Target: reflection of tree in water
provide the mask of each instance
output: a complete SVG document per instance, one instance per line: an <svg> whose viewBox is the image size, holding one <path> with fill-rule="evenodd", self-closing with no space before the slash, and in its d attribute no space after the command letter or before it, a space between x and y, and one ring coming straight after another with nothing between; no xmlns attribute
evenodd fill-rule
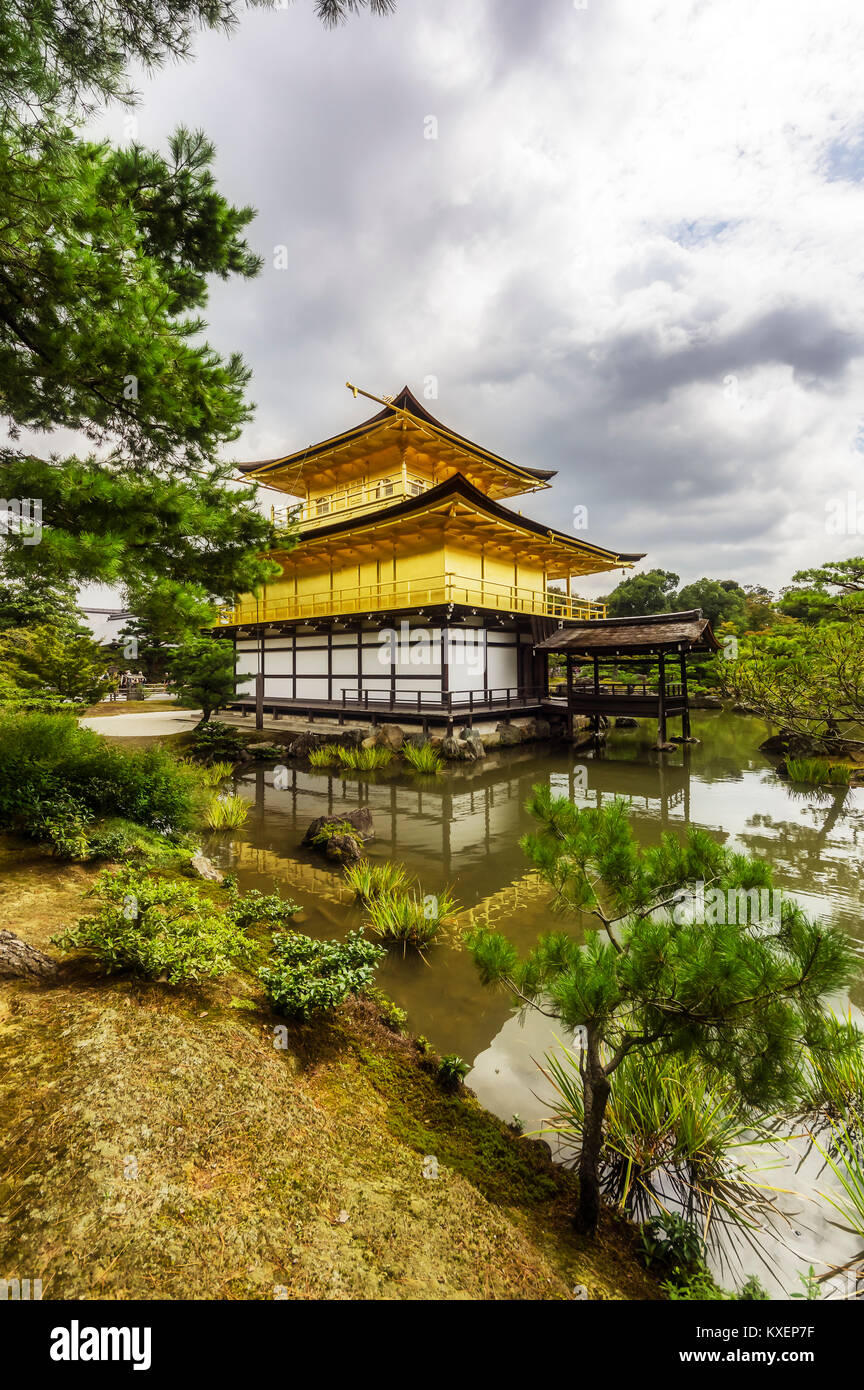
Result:
<svg viewBox="0 0 864 1390"><path fill-rule="evenodd" d="M781 820L766 814L754 814L737 837L749 853L772 861L778 879L792 889L806 893L821 893L855 902L859 896L864 863L864 813L855 806L847 788L827 788L799 792L789 788L790 802L807 800L810 825L804 821ZM848 907L840 916L856 936L861 934L858 914ZM842 827L840 836L832 836L838 825Z"/></svg>

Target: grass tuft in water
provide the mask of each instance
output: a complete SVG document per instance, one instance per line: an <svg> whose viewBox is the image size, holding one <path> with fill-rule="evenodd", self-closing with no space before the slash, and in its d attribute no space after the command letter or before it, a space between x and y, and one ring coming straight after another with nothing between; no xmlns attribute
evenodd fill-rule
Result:
<svg viewBox="0 0 864 1390"><path fill-rule="evenodd" d="M405 744L402 751L406 761L413 770L420 773L436 775L442 771L442 759L438 750L432 747L431 743L420 745Z"/></svg>
<svg viewBox="0 0 864 1390"><path fill-rule="evenodd" d="M852 770L850 766L843 764L833 764L826 760L817 758L796 758L788 757L786 761L786 770L791 781L811 784L850 785Z"/></svg>
<svg viewBox="0 0 864 1390"><path fill-rule="evenodd" d="M196 769L204 786L211 788L216 788L230 776L233 771L234 764L227 761L218 761L206 766L196 765Z"/></svg>
<svg viewBox="0 0 864 1390"><path fill-rule="evenodd" d="M347 883L355 892L360 901L367 904L405 888L408 881L407 873L403 865L389 861L378 864L374 864L367 859L363 859L345 867L344 872Z"/></svg>
<svg viewBox="0 0 864 1390"><path fill-rule="evenodd" d="M311 766L319 768L325 768L333 766L339 762L340 748L334 744L327 744L320 748L311 750L309 754L309 761Z"/></svg>
<svg viewBox="0 0 864 1390"><path fill-rule="evenodd" d="M367 906L369 929L383 940L408 946L421 950L434 942L443 928L448 925L457 909L457 904L448 891L444 890L441 894L420 896L414 893L390 893L373 900Z"/></svg>
<svg viewBox="0 0 864 1390"><path fill-rule="evenodd" d="M204 814L205 824L211 829L217 830L237 828L245 824L249 810L249 804L242 796L235 794L226 794L212 797L206 806Z"/></svg>
<svg viewBox="0 0 864 1390"><path fill-rule="evenodd" d="M391 750L377 747L369 748L345 748L341 747L337 750L339 760L345 770L364 771L376 770L388 766L394 756Z"/></svg>

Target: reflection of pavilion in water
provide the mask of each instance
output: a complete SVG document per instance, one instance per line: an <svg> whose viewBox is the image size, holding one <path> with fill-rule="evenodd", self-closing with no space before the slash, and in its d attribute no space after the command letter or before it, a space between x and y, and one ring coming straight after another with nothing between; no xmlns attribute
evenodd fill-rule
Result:
<svg viewBox="0 0 864 1390"><path fill-rule="evenodd" d="M399 860L433 889L458 880L460 900L470 906L522 880L528 866L517 846L520 837L532 824L524 805L535 784L549 781L555 793L567 795L579 805L597 805L619 795L631 801L634 826L640 839L652 839L673 820L681 824L689 819L689 750L683 750L681 762L631 761L587 757L580 761L571 749L554 756L519 750L433 778L408 779L404 774L380 773L367 777L354 775L336 776L299 767L283 769L275 786L273 769L255 769L244 776L238 789L255 803L247 824L247 842L292 856L311 820L319 816L337 817L362 804L370 806L375 828L372 857Z"/></svg>

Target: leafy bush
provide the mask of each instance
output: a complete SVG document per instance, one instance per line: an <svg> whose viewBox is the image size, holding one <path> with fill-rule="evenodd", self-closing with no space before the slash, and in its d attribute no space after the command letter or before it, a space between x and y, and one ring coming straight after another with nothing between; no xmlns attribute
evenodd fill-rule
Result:
<svg viewBox="0 0 864 1390"><path fill-rule="evenodd" d="M270 895L265 895L256 890L251 890L242 895L237 892L235 886L231 884L231 904L230 911L233 921L241 928L259 925L285 926L300 909L299 905L287 899L283 899L277 891Z"/></svg>
<svg viewBox="0 0 864 1390"><path fill-rule="evenodd" d="M211 720L193 730L189 747L190 754L196 761L209 762L217 760L230 760L235 763L247 746L248 736L245 732L231 725Z"/></svg>
<svg viewBox="0 0 864 1390"><path fill-rule="evenodd" d="M363 844L363 837L359 830L351 822L344 820L330 820L320 827L311 840L312 845L326 845L333 837L346 837L355 840L358 845Z"/></svg>
<svg viewBox="0 0 864 1390"><path fill-rule="evenodd" d="M470 1064L456 1054L447 1054L440 1058L437 1072L439 1083L447 1089L457 1089L462 1083L470 1068Z"/></svg>
<svg viewBox="0 0 864 1390"><path fill-rule="evenodd" d="M703 1264L706 1252L704 1241L693 1225L674 1212L667 1212L652 1218L643 1225L640 1239L642 1254L647 1267L657 1260L664 1264L695 1268Z"/></svg>
<svg viewBox="0 0 864 1390"><path fill-rule="evenodd" d="M750 1275L747 1279L737 1295L737 1299L741 1301L770 1301L770 1296L761 1284L757 1275Z"/></svg>
<svg viewBox="0 0 864 1390"><path fill-rule="evenodd" d="M396 1033L403 1033L407 1022L407 1013L392 1001L384 992L377 988L370 988L364 992L366 997L378 1007L380 1020L387 1028Z"/></svg>
<svg viewBox="0 0 864 1390"><path fill-rule="evenodd" d="M315 940L293 931L274 938L274 963L258 972L274 1010L287 1017L305 1019L337 1007L350 995L355 995L370 985L384 953L382 948L368 941L359 930L349 933L344 942L333 940Z"/></svg>
<svg viewBox="0 0 864 1390"><path fill-rule="evenodd" d="M97 900L97 912L51 940L65 951L84 950L95 956L109 974L126 969L151 980L163 977L173 985L226 975L235 963L251 960L257 948L237 924L235 911L220 906L200 888L187 882L162 879L133 868L102 871L88 894Z"/></svg>
<svg viewBox="0 0 864 1390"><path fill-rule="evenodd" d="M0 713L0 825L34 838L61 841L71 836L72 841L94 816L118 816L165 833L191 828L200 802L200 789L194 774L159 747L133 751L110 743L90 730L80 728L72 716L31 713ZM53 820L57 835L52 835L49 822Z"/></svg>

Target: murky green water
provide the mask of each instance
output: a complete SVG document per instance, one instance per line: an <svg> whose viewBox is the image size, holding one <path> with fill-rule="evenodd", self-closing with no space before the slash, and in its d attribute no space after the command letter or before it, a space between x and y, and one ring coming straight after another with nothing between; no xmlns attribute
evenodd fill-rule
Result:
<svg viewBox="0 0 864 1390"><path fill-rule="evenodd" d="M206 852L236 873L241 887L271 891L274 880L304 908L297 926L313 935L341 936L361 918L333 869L319 854L298 847L310 819L369 804L377 838L367 849L371 858L401 860L429 894L449 885L464 908L498 926L526 947L549 922L548 892L531 877L517 840L533 824L523 806L532 786L545 781L580 804L596 805L617 795L629 799L634 832L649 845L665 831L690 824L704 828L724 844L770 860L778 887L795 895L808 911L841 924L864 954L860 885L864 866L864 790L797 791L779 779L758 747L769 731L757 720L707 711L695 717L694 732L703 742L669 755L651 750L649 730L614 730L603 755L577 753L561 745L511 750L433 779L413 777L400 768L368 776L340 776L289 766L286 786L275 786L273 769L257 769L238 779L237 789L253 803L247 825L230 840L214 836ZM546 1113L535 1062L555 1041L555 1032L544 1019L523 1026L513 1017L506 999L481 988L466 953L453 944L432 947L425 959L394 954L378 974L382 988L407 1012L412 1032L425 1034L440 1052L457 1052L475 1065L469 1082L484 1103L506 1119L517 1111L529 1129ZM795 1271L819 1262L819 1252L839 1258L847 1245L811 1200L812 1162L796 1176L790 1163L769 1180L805 1194L783 1200L796 1222L783 1233L771 1257L788 1292L795 1288ZM864 985L856 986L851 1003L864 1009Z"/></svg>

